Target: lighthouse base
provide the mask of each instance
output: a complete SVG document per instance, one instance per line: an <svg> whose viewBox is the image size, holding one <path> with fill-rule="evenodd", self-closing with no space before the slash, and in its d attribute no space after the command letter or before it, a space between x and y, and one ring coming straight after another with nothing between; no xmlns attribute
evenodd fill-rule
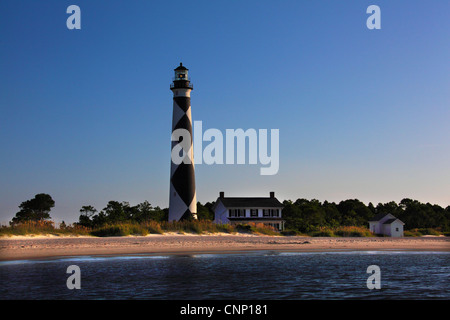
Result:
<svg viewBox="0 0 450 320"><path fill-rule="evenodd" d="M185 221L198 220L197 214L195 213L190 212L189 208L182 216L180 219L180 221Z"/></svg>

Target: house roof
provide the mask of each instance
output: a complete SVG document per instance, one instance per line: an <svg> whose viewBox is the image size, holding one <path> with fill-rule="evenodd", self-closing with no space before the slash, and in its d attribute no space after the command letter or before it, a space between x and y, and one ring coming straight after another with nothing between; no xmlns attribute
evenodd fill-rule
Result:
<svg viewBox="0 0 450 320"><path fill-rule="evenodd" d="M283 208L283 205L278 199L269 197L225 197L221 198L219 197L216 202L221 201L225 207L230 208L230 207L241 208L261 208L265 207L270 208Z"/></svg>
<svg viewBox="0 0 450 320"><path fill-rule="evenodd" d="M369 221L379 221L385 217L386 216L390 214L388 213L382 213L375 215L372 219L371 217Z"/></svg>

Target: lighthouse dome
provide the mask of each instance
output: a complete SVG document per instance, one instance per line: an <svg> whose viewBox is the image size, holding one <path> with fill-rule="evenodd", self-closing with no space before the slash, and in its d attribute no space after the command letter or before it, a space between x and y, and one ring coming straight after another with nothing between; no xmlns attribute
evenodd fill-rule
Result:
<svg viewBox="0 0 450 320"><path fill-rule="evenodd" d="M181 70L185 71L183 70L187 71L188 69L182 65L181 61L180 64L176 69L173 70L176 71L183 71Z"/></svg>

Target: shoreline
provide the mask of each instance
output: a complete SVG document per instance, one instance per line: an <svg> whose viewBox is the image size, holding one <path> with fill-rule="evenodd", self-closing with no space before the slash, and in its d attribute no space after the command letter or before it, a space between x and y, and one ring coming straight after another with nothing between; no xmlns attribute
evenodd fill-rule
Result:
<svg viewBox="0 0 450 320"><path fill-rule="evenodd" d="M81 256L151 255L213 254L226 253L240 253L260 251L299 252L331 252L366 251L427 251L450 252L450 237L391 238L382 238L370 237L364 238L336 237L271 236L248 234L218 234L210 235L178 234L118 237L64 236L18 236L6 238L0 238L0 261L59 258Z"/></svg>

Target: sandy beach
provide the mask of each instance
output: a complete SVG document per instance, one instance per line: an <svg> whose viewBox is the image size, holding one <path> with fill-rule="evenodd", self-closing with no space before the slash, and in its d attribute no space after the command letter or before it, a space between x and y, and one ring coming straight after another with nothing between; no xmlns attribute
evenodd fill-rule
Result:
<svg viewBox="0 0 450 320"><path fill-rule="evenodd" d="M36 236L0 238L0 260L10 260L39 259L69 256L92 255L152 254L156 255L175 254L216 253L229 253L264 250L310 252L319 251L383 251L387 250L408 251L450 251L450 237L394 238L348 238L290 237L218 234L212 235L192 235L166 234L160 235L98 238L94 237L76 237Z"/></svg>

